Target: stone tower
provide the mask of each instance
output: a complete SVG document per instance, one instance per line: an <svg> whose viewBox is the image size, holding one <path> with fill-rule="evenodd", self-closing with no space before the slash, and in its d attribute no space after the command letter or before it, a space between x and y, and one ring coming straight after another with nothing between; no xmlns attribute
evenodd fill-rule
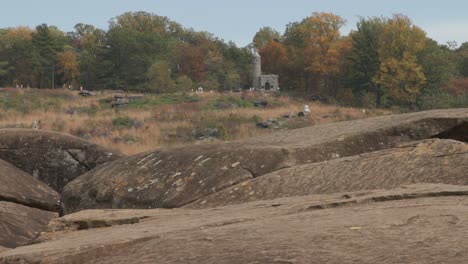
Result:
<svg viewBox="0 0 468 264"><path fill-rule="evenodd" d="M278 75L262 75L261 64L261 57L256 50L253 55L254 59L253 60L253 79L252 86L254 90L261 91L279 91L278 79Z"/></svg>
<svg viewBox="0 0 468 264"><path fill-rule="evenodd" d="M256 50L254 54L253 65L253 83L252 87L257 88L255 87L260 87L261 66L261 57L257 51Z"/></svg>

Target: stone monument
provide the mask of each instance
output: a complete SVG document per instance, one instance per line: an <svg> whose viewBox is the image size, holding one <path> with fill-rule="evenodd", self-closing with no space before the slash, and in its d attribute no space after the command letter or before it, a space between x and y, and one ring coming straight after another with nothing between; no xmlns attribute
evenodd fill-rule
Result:
<svg viewBox="0 0 468 264"><path fill-rule="evenodd" d="M262 75L261 66L261 57L256 50L254 54L253 67L253 82L252 86L254 90L259 91L279 91L278 76L279 75Z"/></svg>

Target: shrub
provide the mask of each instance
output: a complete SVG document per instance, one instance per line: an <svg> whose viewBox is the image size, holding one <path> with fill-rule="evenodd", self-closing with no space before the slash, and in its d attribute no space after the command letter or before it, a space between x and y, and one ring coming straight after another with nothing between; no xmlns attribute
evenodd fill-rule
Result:
<svg viewBox="0 0 468 264"><path fill-rule="evenodd" d="M226 140L227 138L227 130L222 124L218 124L216 128L217 132L217 138L222 140Z"/></svg>
<svg viewBox="0 0 468 264"><path fill-rule="evenodd" d="M113 123L114 128L119 129L128 129L132 128L136 120L133 119L127 116L119 116L121 117L117 117L112 120L112 125Z"/></svg>
<svg viewBox="0 0 468 264"><path fill-rule="evenodd" d="M200 98L198 96L194 95L186 95L185 98L185 102L199 102L200 100Z"/></svg>

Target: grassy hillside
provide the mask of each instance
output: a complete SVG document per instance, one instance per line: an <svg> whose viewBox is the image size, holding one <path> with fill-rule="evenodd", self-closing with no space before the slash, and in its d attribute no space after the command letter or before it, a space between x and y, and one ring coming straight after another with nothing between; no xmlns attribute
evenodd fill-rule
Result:
<svg viewBox="0 0 468 264"><path fill-rule="evenodd" d="M203 144L225 140L234 140L263 135L281 130L385 114L390 111L345 108L276 95L249 92L239 93L168 94L160 95L146 94L137 96L110 91L98 92L96 96L82 97L76 91L58 90L18 89L9 88L0 90L0 128L16 127L31 128L35 121L39 122L42 129L69 133L126 154L133 154L157 148L190 144ZM128 96L128 105L121 107L111 107L116 94ZM304 104L310 105L311 115L303 117L297 116L298 112L302 111ZM256 125L260 122L268 123L269 128L261 128ZM267 106L254 106L258 102L267 103Z"/></svg>

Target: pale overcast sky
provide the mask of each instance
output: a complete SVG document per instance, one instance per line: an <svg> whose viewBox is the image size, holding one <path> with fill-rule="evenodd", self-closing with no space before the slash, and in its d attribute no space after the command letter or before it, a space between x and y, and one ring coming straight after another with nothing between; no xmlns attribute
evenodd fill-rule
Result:
<svg viewBox="0 0 468 264"><path fill-rule="evenodd" d="M468 41L468 0L390 0L386 1L380 0L234 0L76 0L72 1L64 0L0 0L0 28L23 25L33 27L39 24L45 23L59 27L62 31L72 31L74 25L81 22L93 25L103 29L107 29L109 20L114 17L127 11L144 11L167 17L181 24L185 27L201 31L208 31L227 41L232 40L240 46L244 46L250 43L257 30L264 26L270 26L283 33L286 25L290 22L299 21L315 12L331 12L341 16L347 20L347 24L342 30L345 35L355 26L358 17L381 16L388 17L396 13L404 14L410 17L414 23L427 32L428 36L443 44L449 41L455 41L459 44Z"/></svg>

